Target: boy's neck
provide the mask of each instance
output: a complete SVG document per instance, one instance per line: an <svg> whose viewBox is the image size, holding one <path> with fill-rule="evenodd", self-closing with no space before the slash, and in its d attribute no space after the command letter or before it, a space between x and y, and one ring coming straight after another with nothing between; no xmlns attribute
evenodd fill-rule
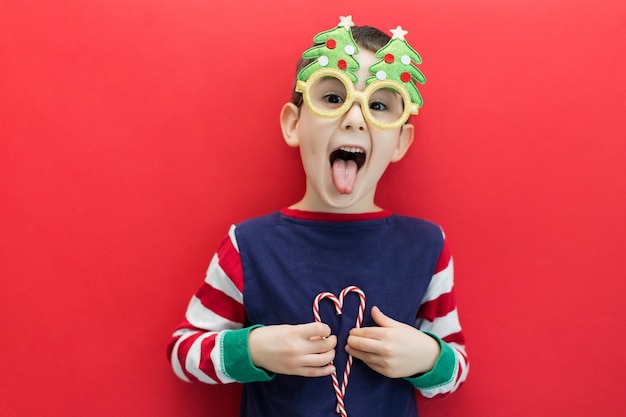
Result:
<svg viewBox="0 0 626 417"><path fill-rule="evenodd" d="M307 187L305 194L301 200L289 207L290 209L308 212L344 214L351 214L372 213L384 211L383 208L374 203L375 189L358 199L352 200L349 195L344 195L338 198L336 196L323 198L318 195L315 191L310 189L311 187Z"/></svg>
<svg viewBox="0 0 626 417"><path fill-rule="evenodd" d="M361 221L382 219L391 216L393 213L387 210L382 210L374 212L362 213L342 213L305 211L288 207L279 211L284 215L301 220L308 220L332 222L340 222Z"/></svg>
<svg viewBox="0 0 626 417"><path fill-rule="evenodd" d="M302 200L288 207L290 210L294 210L306 212L317 213L348 214L359 214L381 212L385 210L373 203L371 204L359 204L347 207L333 207L325 205L308 204L305 200Z"/></svg>

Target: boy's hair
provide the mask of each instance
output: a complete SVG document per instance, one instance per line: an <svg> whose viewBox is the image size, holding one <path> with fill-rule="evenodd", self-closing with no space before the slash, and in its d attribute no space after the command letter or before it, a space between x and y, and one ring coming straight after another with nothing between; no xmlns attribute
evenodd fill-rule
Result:
<svg viewBox="0 0 626 417"><path fill-rule="evenodd" d="M374 27L368 26L353 26L351 29L352 35L358 46L372 52L376 52L390 41L391 37L382 31ZM302 104L302 93L296 92L295 89L295 83L297 83L297 75L292 92L291 102L299 106ZM305 59L301 57L297 63L296 74L300 73L300 70L313 61L313 59Z"/></svg>

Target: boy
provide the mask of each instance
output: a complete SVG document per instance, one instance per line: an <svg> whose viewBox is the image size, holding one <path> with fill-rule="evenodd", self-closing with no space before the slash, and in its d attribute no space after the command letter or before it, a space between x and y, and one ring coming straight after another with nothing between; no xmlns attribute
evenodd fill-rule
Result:
<svg viewBox="0 0 626 417"><path fill-rule="evenodd" d="M404 40L405 31L396 27L393 38L371 27L355 27L349 15L337 27L316 35L314 46L303 53L293 100L284 106L279 119L286 144L299 148L306 177L304 198L286 209L232 226L211 262L203 285L191 300L184 320L169 343L168 354L175 373L183 380L215 383L244 382L241 416L369 416L384 417L417 416L414 389L429 398L453 392L466 379L468 364L453 294L452 261L441 228L427 221L399 216L374 204L376 186L389 163L401 160L413 141L413 126L405 122L423 104L414 82L425 82L416 66L421 58Z"/></svg>

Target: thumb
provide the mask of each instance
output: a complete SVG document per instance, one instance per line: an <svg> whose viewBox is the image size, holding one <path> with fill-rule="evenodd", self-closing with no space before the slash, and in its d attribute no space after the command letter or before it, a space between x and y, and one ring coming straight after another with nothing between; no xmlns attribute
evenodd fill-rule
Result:
<svg viewBox="0 0 626 417"><path fill-rule="evenodd" d="M372 318L377 325L381 327L399 327L403 325L403 324L387 316L381 311L379 307L374 306L371 311Z"/></svg>

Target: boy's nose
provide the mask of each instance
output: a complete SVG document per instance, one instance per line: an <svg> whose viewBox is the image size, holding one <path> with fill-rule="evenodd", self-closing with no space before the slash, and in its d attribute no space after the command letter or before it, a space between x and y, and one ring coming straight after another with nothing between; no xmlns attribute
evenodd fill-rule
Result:
<svg viewBox="0 0 626 417"><path fill-rule="evenodd" d="M360 103L355 101L352 105L344 115L342 122L342 127L347 130L354 130L363 131L367 129L367 125L361 109Z"/></svg>

